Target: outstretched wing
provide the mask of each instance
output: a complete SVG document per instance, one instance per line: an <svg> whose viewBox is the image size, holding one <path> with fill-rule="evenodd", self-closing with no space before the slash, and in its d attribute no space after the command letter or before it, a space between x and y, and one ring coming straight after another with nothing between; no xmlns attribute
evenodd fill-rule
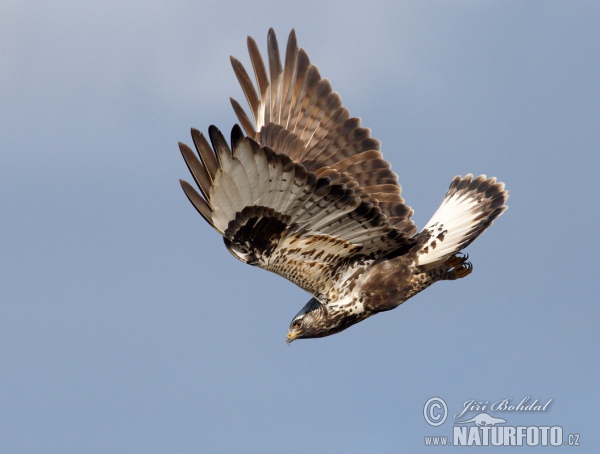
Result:
<svg viewBox="0 0 600 454"><path fill-rule="evenodd" d="M360 257L371 261L391 251L413 243L394 227L374 204L363 200L357 194L357 182L347 175L329 173L334 177L318 177L299 163L294 162L286 155L275 152L244 136L237 124L232 131L232 152L219 130L212 125L209 129L212 149L202 134L192 129L192 136L198 156L188 147L180 142L180 150L200 190L200 195L188 182L180 181L185 193L201 215L222 235L230 252L242 261L280 274L323 301L327 299L327 293L336 283L336 276L348 263Z"/></svg>
<svg viewBox="0 0 600 454"><path fill-rule="evenodd" d="M295 163L301 163L318 177L328 176L334 184L339 184L348 175L356 182L355 193L362 201L371 203L379 208L393 226L405 236L412 237L416 232L416 227L410 218L414 210L404 204L397 176L380 152L380 141L370 137L370 130L362 127L359 118L351 118L339 95L333 91L328 79L322 79L316 66L311 63L305 51L298 48L294 29L289 35L284 65L282 66L277 40L274 31L270 29L268 35L268 73L255 41L248 36L248 47L256 82L256 89L243 66L236 58L231 57L232 66L244 92L254 121L254 126L238 102L231 98L232 105L239 120L247 134L263 146L267 146L279 153L284 153Z"/></svg>

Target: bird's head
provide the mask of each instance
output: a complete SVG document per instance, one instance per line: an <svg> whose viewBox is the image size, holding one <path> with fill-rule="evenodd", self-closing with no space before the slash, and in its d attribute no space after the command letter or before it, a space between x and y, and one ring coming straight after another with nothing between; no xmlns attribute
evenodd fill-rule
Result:
<svg viewBox="0 0 600 454"><path fill-rule="evenodd" d="M297 339L316 338L328 336L340 332L360 320L345 316L345 314L337 312L335 314L328 310L326 306L322 304L316 299L312 298L293 319L290 324L287 339L288 346L292 342Z"/></svg>

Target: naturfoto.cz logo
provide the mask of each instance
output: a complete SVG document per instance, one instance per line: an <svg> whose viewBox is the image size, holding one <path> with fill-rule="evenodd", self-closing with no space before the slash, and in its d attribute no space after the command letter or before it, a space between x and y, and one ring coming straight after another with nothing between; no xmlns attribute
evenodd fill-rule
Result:
<svg viewBox="0 0 600 454"><path fill-rule="evenodd" d="M496 401L491 404L487 401L466 400L463 404L461 410L454 414L453 419L452 436L434 435L424 436L425 446L558 446L562 445L579 446L580 434L569 434L565 436L562 427L558 425L548 426L529 425L525 426L513 426L507 423L508 413L513 412L545 412L549 409L552 399L542 402L538 399L532 400L529 395L515 404L513 400L509 398ZM426 423L433 427L440 427L448 419L448 406L442 398L432 397L424 405L423 413Z"/></svg>

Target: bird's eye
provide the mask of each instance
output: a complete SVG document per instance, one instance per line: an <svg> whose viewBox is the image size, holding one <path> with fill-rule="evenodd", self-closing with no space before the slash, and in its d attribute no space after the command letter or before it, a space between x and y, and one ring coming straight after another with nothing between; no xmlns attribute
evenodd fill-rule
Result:
<svg viewBox="0 0 600 454"><path fill-rule="evenodd" d="M297 320L293 322L292 327L295 329L299 329L301 327L302 323L302 321L301 320Z"/></svg>

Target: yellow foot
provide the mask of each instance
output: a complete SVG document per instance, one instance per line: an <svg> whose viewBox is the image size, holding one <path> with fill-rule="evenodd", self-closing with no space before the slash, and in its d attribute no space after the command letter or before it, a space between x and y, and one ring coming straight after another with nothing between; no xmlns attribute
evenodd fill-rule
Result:
<svg viewBox="0 0 600 454"><path fill-rule="evenodd" d="M445 264L453 269L448 271L452 278L456 279L463 278L470 274L473 268L472 263L467 261L469 255L467 254L458 253L453 255L446 260Z"/></svg>
<svg viewBox="0 0 600 454"><path fill-rule="evenodd" d="M453 255L448 258L445 263L448 267L458 267L468 260L468 254L464 254L459 252L459 253Z"/></svg>
<svg viewBox="0 0 600 454"><path fill-rule="evenodd" d="M472 262L466 262L462 263L459 267L454 268L453 271L452 271L457 279L463 278L472 273L473 267L471 263Z"/></svg>

